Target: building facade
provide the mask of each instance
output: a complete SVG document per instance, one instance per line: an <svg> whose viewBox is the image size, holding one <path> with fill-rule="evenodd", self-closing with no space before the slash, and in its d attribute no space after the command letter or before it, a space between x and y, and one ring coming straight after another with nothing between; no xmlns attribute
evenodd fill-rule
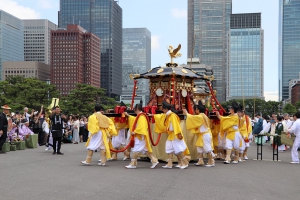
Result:
<svg viewBox="0 0 300 200"><path fill-rule="evenodd" d="M53 30L57 30L57 25L48 20L44 19L35 19L31 20L23 20L24 22L24 60L27 61L35 61L42 62L46 64L50 65L51 41L51 31Z"/></svg>
<svg viewBox="0 0 300 200"><path fill-rule="evenodd" d="M188 3L188 57L199 58L201 64L212 66L215 78L213 82L214 87L217 91L217 97L220 102L224 102L226 97L226 74L227 52L227 35L230 25L230 16L232 12L232 0L189 0Z"/></svg>
<svg viewBox="0 0 300 200"><path fill-rule="evenodd" d="M3 62L10 61L24 61L24 24L22 20L0 9L0 77L4 77L2 76L3 68Z"/></svg>
<svg viewBox="0 0 300 200"><path fill-rule="evenodd" d="M263 57L264 39L264 32L261 27L261 13L250 13L248 14L232 14L231 17L230 30L228 34L228 64L227 91L226 100L249 98L257 98L264 99L264 61Z"/></svg>
<svg viewBox="0 0 300 200"><path fill-rule="evenodd" d="M65 28L69 24L78 24L86 30L98 36L101 40L101 79L101 87L106 89L108 95L112 97L121 95L122 91L122 70L122 10L116 1L112 0L60 0L60 10L58 14L58 24L59 28Z"/></svg>
<svg viewBox="0 0 300 200"><path fill-rule="evenodd" d="M300 49L300 30L299 26L300 22L300 0L279 0L279 62L279 100L285 100L289 98L289 80L298 78L298 74L300 70L300 53L299 55Z"/></svg>
<svg viewBox="0 0 300 200"><path fill-rule="evenodd" d="M123 69L122 78L122 95L124 100L126 96L132 96L132 92L134 84L134 80L130 79L130 74L139 74L144 73L151 69L151 32L146 28L123 28L123 52L122 65ZM138 96L145 96L144 100L149 101L149 80L144 79L140 79L137 84L138 88L136 92Z"/></svg>
<svg viewBox="0 0 300 200"><path fill-rule="evenodd" d="M199 58L193 58L191 59L187 59L187 65L182 65L182 67L190 68L197 73L206 76L212 76L213 74L213 72L212 67L204 64L200 64ZM195 85L198 87L204 88L207 92L209 90L207 86L206 81L202 80L194 80ZM212 86L214 87L213 84Z"/></svg>
<svg viewBox="0 0 300 200"><path fill-rule="evenodd" d="M291 104L296 105L296 104L300 99L300 81L299 81L293 85L291 89Z"/></svg>
<svg viewBox="0 0 300 200"><path fill-rule="evenodd" d="M100 44L100 40L95 34L89 33L84 29L77 25L68 25L66 29L59 29L55 31L51 31L51 83L55 85L62 95L68 95L70 90L75 89L75 84L79 83L83 83L91 85L96 87L100 87Z"/></svg>
<svg viewBox="0 0 300 200"><path fill-rule="evenodd" d="M26 78L36 78L40 80L41 81L47 81L50 77L50 66L44 63L39 62L35 61L9 61L3 63L3 69L2 80L7 80L5 79L9 76L22 76Z"/></svg>

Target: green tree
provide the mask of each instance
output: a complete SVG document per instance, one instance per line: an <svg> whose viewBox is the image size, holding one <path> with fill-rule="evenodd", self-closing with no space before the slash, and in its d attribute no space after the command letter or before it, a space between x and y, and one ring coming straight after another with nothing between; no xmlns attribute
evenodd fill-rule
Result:
<svg viewBox="0 0 300 200"><path fill-rule="evenodd" d="M60 106L62 110L66 113L71 114L81 114L88 115L92 113L94 109L95 104L98 103L100 104L106 109L115 107L117 103L116 103L115 99L105 96L105 89L101 88L97 88L86 84L76 84L76 88L70 91L69 95L61 98L60 102Z"/></svg>
<svg viewBox="0 0 300 200"><path fill-rule="evenodd" d="M280 103L281 102L270 101L266 102L265 100L259 99L245 99L244 101L241 99L233 99L222 103L223 108L225 109L229 106L231 106L232 102L235 101L243 105L247 115L252 116L256 113L269 114L269 115L273 112L277 113L278 111L278 106Z"/></svg>
<svg viewBox="0 0 300 200"><path fill-rule="evenodd" d="M0 81L0 90L1 98L0 96L1 105L7 104L14 110L22 110L25 106L32 109L40 109L40 106L43 105L47 108L50 103L50 99L54 97L59 98L59 93L54 85L50 85L45 82L39 80L35 78L25 78L22 76L10 76L4 81ZM49 94L49 99L47 98Z"/></svg>
<svg viewBox="0 0 300 200"><path fill-rule="evenodd" d="M293 114L297 111L296 107L289 103L287 103L284 107L283 112L286 113Z"/></svg>
<svg viewBox="0 0 300 200"><path fill-rule="evenodd" d="M300 108L300 99L295 105L296 109L299 110Z"/></svg>

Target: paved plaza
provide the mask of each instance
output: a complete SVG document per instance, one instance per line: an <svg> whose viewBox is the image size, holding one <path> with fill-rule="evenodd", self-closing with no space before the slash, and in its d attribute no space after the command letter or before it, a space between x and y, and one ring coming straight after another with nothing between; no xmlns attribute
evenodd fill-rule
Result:
<svg viewBox="0 0 300 200"><path fill-rule="evenodd" d="M220 161L216 161L216 166L211 168L197 167L191 163L188 169L182 170L175 168L166 170L161 167L164 163L160 163L156 169L149 169L151 163L147 161L138 161L138 169L127 169L123 167L130 162L121 160L121 153L118 161L108 161L106 167L97 166L97 161L100 157L100 153L94 153L92 166L81 166L80 161L85 159L87 153L83 143L77 145L73 144L66 144L62 145L63 156L54 155L50 152L45 152L43 147L19 151L9 152L0 156L0 175L1 179L0 200L37 200L42 199L49 200L68 199L72 200L93 199L105 199L109 200L120 199L128 200L143 199L170 199L174 200L201 199L228 199L235 200L239 199L252 200L299 199L300 193L299 183L300 179L300 165L292 165L288 163L291 161L290 150L279 154L280 162L264 161L253 161L256 156L256 145L252 144L249 154L250 160L242 163L225 165ZM272 148L267 144L263 149L263 159L272 159Z"/></svg>

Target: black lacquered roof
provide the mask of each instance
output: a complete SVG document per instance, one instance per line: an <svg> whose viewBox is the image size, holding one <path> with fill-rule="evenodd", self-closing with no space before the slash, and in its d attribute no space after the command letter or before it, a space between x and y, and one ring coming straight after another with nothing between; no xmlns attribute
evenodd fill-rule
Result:
<svg viewBox="0 0 300 200"><path fill-rule="evenodd" d="M146 78L147 79L156 77L169 76L173 76L177 78L186 78L201 79L205 79L203 76L198 74L192 70L191 69L179 66L178 67L176 63L168 63L167 66L163 67L157 67L152 69L145 73L139 75L135 75L134 79Z"/></svg>

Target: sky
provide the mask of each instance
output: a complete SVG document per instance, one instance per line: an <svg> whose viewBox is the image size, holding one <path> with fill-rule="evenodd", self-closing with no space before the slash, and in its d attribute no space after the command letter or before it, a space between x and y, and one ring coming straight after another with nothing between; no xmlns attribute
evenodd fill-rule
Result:
<svg viewBox="0 0 300 200"><path fill-rule="evenodd" d="M167 50L167 46L171 45L177 47L178 43L182 45L181 52L183 56L175 61L181 64L186 63L188 55L187 54L187 0L119 0L119 4L123 11L123 28L137 28L146 27L151 33L151 51L152 55L151 64L152 68L154 67L161 66L170 61ZM264 91L265 99L278 101L278 22L279 0L233 0L232 13L254 13L258 12L262 13L262 27L264 30ZM4 10L17 17L23 19L47 19L57 24L58 20L59 0L0 0L0 9Z"/></svg>

